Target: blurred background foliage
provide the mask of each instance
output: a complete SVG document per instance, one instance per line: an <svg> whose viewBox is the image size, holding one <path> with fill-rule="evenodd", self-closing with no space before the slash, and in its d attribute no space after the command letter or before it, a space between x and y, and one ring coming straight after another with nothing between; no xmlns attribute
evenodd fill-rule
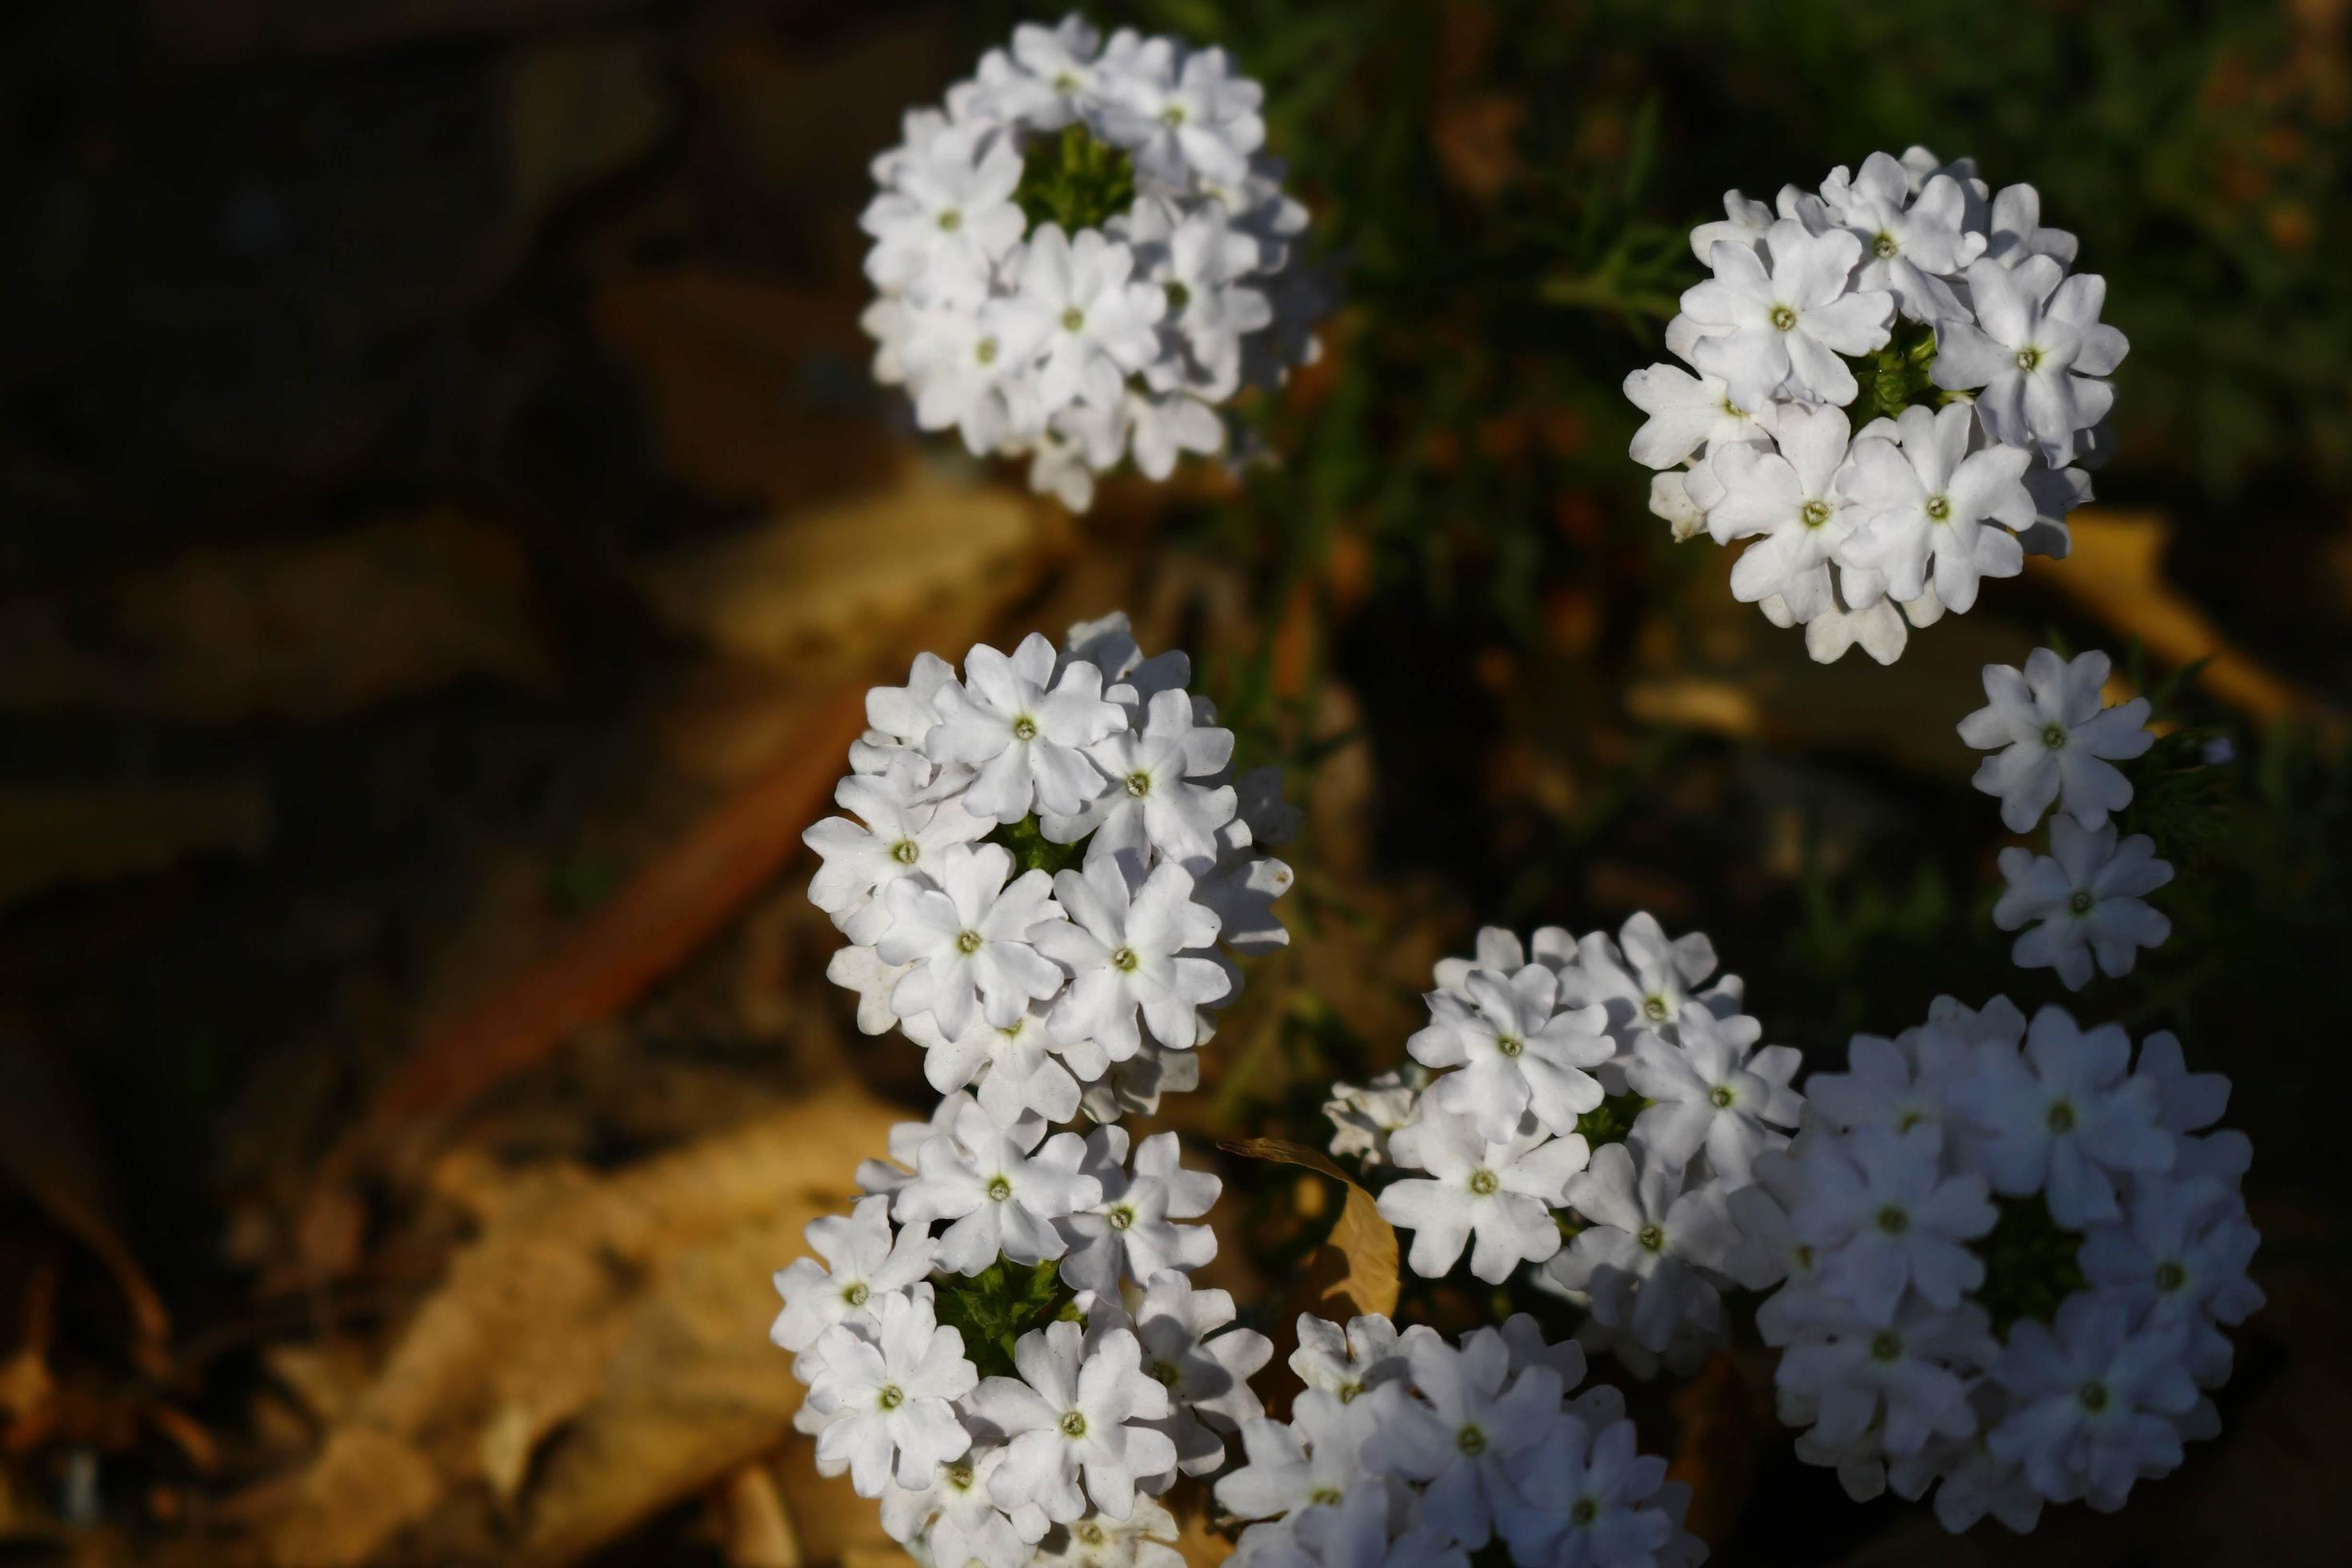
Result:
<svg viewBox="0 0 2352 1568"><path fill-rule="evenodd" d="M924 1099L913 1052L855 1035L793 854L828 791L859 692L910 658L1129 605L1149 646L1185 645L1249 755L1283 760L1309 811L1288 952L1259 964L1171 1125L1318 1142L1327 1085L1401 1061L1430 963L1487 922L1612 926L1637 908L1711 934L1770 1034L1832 1065L1853 1030L1899 1030L1938 993L2046 1002L2182 1034L2192 1061L2233 1074L2273 1306L2251 1332L2223 1441L2121 1519L1948 1542L1910 1509L1852 1509L1789 1457L1752 1379L1714 1377L1651 1408L1727 1561L2318 1561L2352 1373L2342 1335L2347 1188L2331 1113L2352 1091L2333 982L2350 963L2352 602L2352 66L2343 0L1828 0L1726 6L1690 0L1149 0L1089 15L1225 45L1266 85L1269 126L1344 299L1318 363L1252 417L1274 462L1115 484L1078 520L911 428L856 332L867 158L1030 9L899 0L33 0L0 18L0 1539L38 1561L880 1563L871 1510L819 1484L787 1424L795 1390L761 1340L771 1269L887 1122ZM1648 516L1622 378L1652 361L1726 188L1759 196L1915 142L2040 189L2134 343L2118 379L2117 448L2074 551L1916 637L1898 666L1822 666L1727 594L1728 554ZM1978 670L2046 643L2106 649L2178 731L2141 768L2134 818L2178 864L2169 945L2075 997L2012 967L1989 919L2004 833L1951 726L1982 700ZM1234 1160L1227 1282L1269 1323L1332 1215L1317 1179Z"/></svg>

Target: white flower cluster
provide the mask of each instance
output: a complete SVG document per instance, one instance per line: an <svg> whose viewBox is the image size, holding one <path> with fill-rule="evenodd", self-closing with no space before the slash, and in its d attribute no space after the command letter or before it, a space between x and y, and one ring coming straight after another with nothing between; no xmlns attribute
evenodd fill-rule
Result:
<svg viewBox="0 0 2352 1568"><path fill-rule="evenodd" d="M1153 1500L1181 1476L1213 1473L1227 1461L1226 1435L1263 1414L1247 1380L1273 1353L1265 1337L1239 1327L1229 1293L1193 1288L1187 1273L1215 1256L1215 1235L1200 1220L1220 1194L1217 1177L1181 1168L1175 1134L1162 1132L1132 1148L1122 1126L1051 1134L1034 1115L1000 1126L970 1093L948 1095L930 1121L893 1130L890 1163L870 1161L858 1173L868 1193L847 1216L813 1221L806 1238L823 1262L803 1258L775 1277L784 1304L771 1334L810 1388L797 1424L817 1436L817 1465L827 1475L847 1471L859 1495L880 1500L886 1529L937 1563L1016 1568L1033 1563L1096 1563L1115 1547L1127 1562L1176 1563L1173 1519Z"/></svg>
<svg viewBox="0 0 2352 1568"><path fill-rule="evenodd" d="M1155 1110L1160 1092L1198 1083L1194 1048L1212 1033L1206 1012L1234 998L1239 972L1219 948L1253 954L1287 942L1272 904L1292 883L1291 868L1257 848L1294 833L1298 814L1281 801L1278 768L1233 775L1234 740L1207 699L1186 691L1191 665L1181 651L1143 658L1122 615L1076 626L1062 650L1034 633L1009 656L984 645L970 650L961 674L934 655L919 656L904 687L876 688L835 801L853 816L824 818L803 836L823 859L809 893L853 944L834 955L828 975L859 994L858 1026L870 1034L898 1026L926 1051L926 1076L943 1095L970 1086L998 1125Z"/></svg>
<svg viewBox="0 0 2352 1568"><path fill-rule="evenodd" d="M864 1163L854 1212L811 1223L806 1258L776 1275L783 1304L772 1333L810 1390L797 1422L816 1436L818 1466L879 1501L889 1533L941 1564L1178 1563L1173 1518L1151 1498L1226 1463L1226 1435L1263 1411L1246 1379L1272 1356L1265 1336L1239 1328L1226 1291L1194 1289L1187 1276L1217 1252L1206 1216L1222 1184L1181 1166L1173 1132L1132 1142L1118 1117L1198 1082L1195 1050L1211 1030L1202 1010L1231 999L1238 972L1218 947L1255 952L1287 941L1271 909L1292 873L1255 847L1296 829L1275 771L1232 778L1233 737L1188 683L1184 654L1143 658L1122 616L1076 626L1065 648L1033 635L1011 655L975 647L961 670L923 655L902 687L876 689L836 801L855 816L822 820L804 836L823 859L810 895L850 940L827 973L860 994L859 1026L874 1034L896 1025L926 1050L926 1077L944 1096L929 1120L893 1129L887 1159ZM1102 1123L1087 1134L1050 1130L1083 1111Z"/></svg>
<svg viewBox="0 0 2352 1568"><path fill-rule="evenodd" d="M1706 1546L1682 1528L1690 1489L1665 1479L1665 1460L1639 1453L1622 1393L1605 1384L1573 1394L1585 1374L1585 1355L1575 1343L1546 1344L1532 1317L1471 1331L1456 1347L1423 1325L1399 1331L1386 1317L1363 1315L1341 1326L1302 1315L1291 1366L1306 1383L1288 1423L1255 1418L1240 1428L1246 1461L1216 1481L1215 1497L1229 1513L1251 1521L1230 1562L1237 1568L1466 1568L1471 1553L1497 1541L1516 1563L1612 1568L1697 1564Z"/></svg>
<svg viewBox="0 0 2352 1568"><path fill-rule="evenodd" d="M1713 980L1717 955L1704 934L1669 939L1652 915L1631 917L1614 938L1598 931L1577 942L1559 927L1539 929L1527 945L1499 927L1480 931L1475 957L1441 962L1428 1000L1433 1021L1407 1043L1412 1060L1436 1076L1333 1088L1334 1153L1359 1155L1367 1173L1394 1167L1377 1201L1381 1215L1413 1233L1406 1263L1423 1277L1444 1276L1469 1247L1471 1273L1499 1285L1525 1263L1544 1265L1543 1280L1588 1309L1580 1341L1612 1352L1639 1375L1693 1366L1723 1338L1720 1290L1732 1233L1725 1205L1748 1183L1758 1156L1785 1145L1803 1103L1790 1086L1801 1060L1794 1047L1759 1045L1762 1026L1741 1012L1744 991L1736 976Z"/></svg>
<svg viewBox="0 0 2352 1568"><path fill-rule="evenodd" d="M2085 468L2099 457L2126 337L2100 321L2105 279L2070 272L2075 237L2040 225L2040 195L2028 184L1991 192L1967 160L1947 165L1918 147L1899 157L1874 153L1855 173L1839 166L1815 194L1784 186L1773 206L1727 192L1726 218L1694 229L1691 247L1716 277L1687 290L1666 332L1668 349L1692 369L1660 363L1627 377L1626 395L1649 416L1631 444L1633 459L1657 471L1650 503L1683 540L1705 531L1719 544L1753 539L1734 566L1732 590L1779 626L1803 625L1811 657L1829 663L1857 644L1883 664L1900 657L1908 630L1973 606L1981 579L2017 575L2026 552L2064 556L2067 512L2091 497Z"/></svg>
<svg viewBox="0 0 2352 1568"><path fill-rule="evenodd" d="M2226 1078L2189 1072L2172 1036L2150 1035L2137 1051L2118 1024L2084 1030L2056 1006L2027 1019L2003 997L1973 1013L1947 996L1897 1039L1855 1037L1847 1072L1811 1077L1804 1127L1792 1145L1757 1161L1758 1184L1731 1198L1740 1234L1730 1269L1748 1287L1780 1286L1757 1316L1767 1342L1786 1347L1778 1375L1782 1417L1802 1427L1800 1456L1837 1470L1850 1495L1864 1500L1888 1489L1915 1500L1935 1486L1937 1517L1957 1532L1990 1512L2018 1531L2032 1528L2044 1502L2084 1499L2102 1511L2120 1508L2135 1480L2165 1475L2181 1462L2183 1442L2218 1430L2208 1390L2229 1377L2232 1347L2223 1332L2263 1304L2245 1269L2259 1240L2238 1190L2252 1148L2238 1132L2208 1132L2227 1103Z"/></svg>
<svg viewBox="0 0 2352 1568"><path fill-rule="evenodd" d="M1975 775L1975 787L2001 799L2003 822L2013 833L2032 833L2054 802L2047 856L2020 846L2002 849L1998 864L2007 885L1994 910L1995 924L2007 931L2031 925L2015 942L2011 957L2021 967L2052 967L2069 990L2080 990L2096 968L2111 977L2129 973L2140 948L2160 946L2170 935L2170 921L2143 898L2171 881L2174 873L2147 834L2120 838L2109 817L2132 801L2133 786L2113 762L2143 756L2156 739L2145 726L2151 706L2144 697L2104 707L2102 690L2112 668L2105 653L2087 651L2069 662L2045 647L2031 654L2023 668L1994 665L1983 669L1988 705L1961 721L1958 732L1970 746L1993 752Z"/></svg>
<svg viewBox="0 0 2352 1568"><path fill-rule="evenodd" d="M937 108L907 114L903 142L875 160L878 193L860 220L874 242L865 268L880 296L866 313L879 380L907 385L923 429L957 429L973 455L1033 453L1031 484L1080 510L1091 503L1095 479L1129 455L1148 478L1165 479L1182 452L1218 453L1228 442L1221 410L1245 386L1272 386L1315 354L1311 329L1328 307L1297 249L1308 216L1282 189L1282 164L1265 153L1260 85L1235 73L1225 52L1119 30L1107 39L1075 15L1055 27L1024 24Z"/></svg>

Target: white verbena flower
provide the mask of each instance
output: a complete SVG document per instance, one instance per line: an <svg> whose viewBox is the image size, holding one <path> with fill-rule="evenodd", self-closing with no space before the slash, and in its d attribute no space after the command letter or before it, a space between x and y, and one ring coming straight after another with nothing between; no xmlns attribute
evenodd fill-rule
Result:
<svg viewBox="0 0 2352 1568"><path fill-rule="evenodd" d="M1383 1218L1414 1232L1407 1260L1412 1269L1427 1278L1443 1277L1470 1244L1472 1273L1489 1283L1502 1283L1521 1262L1542 1261L1558 1251L1561 1241L1550 1211L1562 1204L1565 1185L1588 1162L1587 1142L1580 1135L1555 1138L1538 1129L1501 1141L1487 1141L1472 1120L1424 1104L1420 1120L1391 1139L1391 1153L1400 1168L1429 1172L1428 1177L1396 1180L1381 1191L1376 1205Z"/></svg>
<svg viewBox="0 0 2352 1568"><path fill-rule="evenodd" d="M1181 865L1163 861L1130 890L1128 857L1090 858L1082 870L1058 872L1053 885L1069 919L1034 932L1038 947L1070 971L1070 984L1055 1007L1052 1025L1058 1038L1096 1040L1114 1062L1134 1057L1140 1044L1138 1014L1160 1046L1179 1050L1192 1047L1200 1035L1199 1008L1225 997L1233 984L1225 968L1203 953L1216 941L1222 924L1213 911L1193 900L1195 880Z"/></svg>
<svg viewBox="0 0 2352 1568"><path fill-rule="evenodd" d="M1737 406L1761 407L1788 382L1808 397L1843 405L1854 398L1857 384L1840 355L1873 353L1886 342L1894 301L1885 290L1849 291L1849 278L1862 256L1862 243L1850 233L1809 234L1801 222L1782 218L1767 234L1769 264L1750 247L1726 242L1716 245L1708 258L1717 277L1684 293L1681 310L1704 328L1720 329L1720 335L1701 338L1693 350L1697 367L1724 380Z"/></svg>
<svg viewBox="0 0 2352 1568"><path fill-rule="evenodd" d="M2066 661L2048 648L2036 648L2022 668L1988 664L1982 674L1989 704L1964 718L1958 726L1960 738L1972 747L1997 752L1981 763L1974 780L1975 788L2002 799L2002 822L2015 833L2030 832L2054 801L2085 828L2099 828L2132 798L2131 785L2112 762L2139 757L2153 744L2154 736L2144 728L2150 710L2147 698L2136 698L2114 707L2103 707L2101 692L2112 667L2107 655L2093 649Z"/></svg>
<svg viewBox="0 0 2352 1568"><path fill-rule="evenodd" d="M1601 1104L1604 1090L1590 1071L1615 1054L1604 1033L1607 1013L1597 1006L1557 1012L1559 976L1543 964L1528 964L1514 973L1475 970L1463 981L1461 992L1441 989L1426 994L1433 1021L1408 1039L1407 1049L1417 1061L1433 1069L1459 1068L1433 1079L1426 1095L1439 1109L1470 1118L1489 1142L1505 1142L1515 1135L1525 1113L1555 1136L1573 1134L1579 1116Z"/></svg>
<svg viewBox="0 0 2352 1568"><path fill-rule="evenodd" d="M1174 1470L1178 1456L1170 1437L1144 1424L1168 1415L1167 1389L1141 1370L1141 1348L1134 1333L1120 1327L1095 1335L1075 1322L1056 1321L1021 1336L1013 1350L1019 1377L983 1379L970 1401L975 1416L1008 1439L1005 1456L992 1482L992 1496L1001 1508L1034 1504L1057 1522L1073 1522L1092 1509L1114 1519L1129 1519L1135 1509L1137 1479Z"/></svg>
<svg viewBox="0 0 2352 1568"><path fill-rule="evenodd" d="M875 946L883 963L910 965L893 989L890 1005L903 1017L929 1013L942 1033L952 1038L969 1029L976 1016L1005 1027L1022 1018L1032 1001L1052 996L1063 987L1063 973L1031 943L1038 928L1061 923L1049 878L1034 869L1009 882L1013 858L1000 845L950 846L933 855L931 876L894 880L886 893L892 923Z"/></svg>
<svg viewBox="0 0 2352 1568"><path fill-rule="evenodd" d="M1912 406L1893 422L1893 441L1875 435L1875 425L1855 445L1847 492L1861 521L1837 548L1840 562L1882 576L1885 593L1901 602L1917 599L1932 586L1940 605L1956 614L1973 607L1981 577L2011 577L2021 572L2023 551L2016 533L2032 525L2036 515L2032 499L2021 481L2031 455L2019 447L1996 446L1969 453L1974 415L1967 405L1954 405L1937 412Z"/></svg>
<svg viewBox="0 0 2352 1568"><path fill-rule="evenodd" d="M2091 976L2095 956L2098 970L2113 977L2126 974L2133 969L2138 948L2160 946L2170 935L2170 921L2141 898L2172 880L2173 867L2156 857L2154 840L2143 834L2119 840L2113 824L2092 830L2063 815L2051 823L2051 856L2037 856L2021 847L2002 849L1998 862L2007 886L1994 910L1994 924L2007 931L2032 924L2015 942L2011 959L2021 967L2053 967L2069 990L2080 990Z"/></svg>
<svg viewBox="0 0 2352 1568"><path fill-rule="evenodd" d="M781 1348L797 1352L810 1350L827 1329L843 1322L872 1324L881 1299L907 1289L929 1274L934 1248L927 1229L911 1226L895 1233L889 1220L890 1200L886 1194L861 1198L848 1216L826 1215L811 1221L803 1233L810 1247L825 1261L801 1258L773 1276L783 1306L771 1330L771 1340Z"/></svg>
<svg viewBox="0 0 2352 1568"><path fill-rule="evenodd" d="M940 1464L962 1455L971 1442L952 1403L973 1389L979 1378L955 1328L936 1324L929 1303L903 1294L887 1296L869 1338L846 1322L834 1325L820 1336L814 1353L817 1367L808 1397L834 1417L818 1436L819 1460L846 1458L855 1489L863 1497L878 1498L894 1472L900 1486L925 1485Z"/></svg>
<svg viewBox="0 0 2352 1568"><path fill-rule="evenodd" d="M895 1194L893 1213L901 1223L952 1222L938 1238L936 1256L940 1266L962 1275L977 1275L1003 1256L1028 1265L1063 1257L1067 1245L1055 1223L1100 1200L1101 1182L1078 1169L1086 1146L1076 1134L1065 1131L1041 1142L1042 1122L999 1128L975 1102L961 1107L952 1136L934 1135L917 1152L917 1176Z"/></svg>
<svg viewBox="0 0 2352 1568"><path fill-rule="evenodd" d="M1976 406L1990 433L2003 444L2034 447L2053 467L2072 462L2078 447L2078 433L2098 423L2113 406L2113 387L2102 378L2117 368L2129 348L2123 332L2098 321L2105 298L2105 279L2090 273L2067 276L2058 261L2043 254L2009 265L1983 258L1969 266L1967 279L1976 322L1948 322L1939 337L1932 375L1941 388L1976 391Z"/></svg>

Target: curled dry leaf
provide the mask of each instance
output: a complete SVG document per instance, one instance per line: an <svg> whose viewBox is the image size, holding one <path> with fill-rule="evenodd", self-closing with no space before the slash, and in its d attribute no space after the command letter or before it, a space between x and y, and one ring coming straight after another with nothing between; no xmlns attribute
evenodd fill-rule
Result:
<svg viewBox="0 0 2352 1568"><path fill-rule="evenodd" d="M828 1092L609 1176L518 1183L513 1201L484 1204L485 1230L455 1257L444 1283L407 1325L378 1373L261 1527L268 1556L289 1568L326 1568L380 1560L394 1543L419 1561L579 1562L658 1510L702 1492L786 1442L802 1390L765 1332L775 1309L771 1273L803 1250L801 1231L812 1217L845 1206L855 1163L881 1146L898 1111L847 1089Z"/></svg>
<svg viewBox="0 0 2352 1568"><path fill-rule="evenodd" d="M1320 1151L1275 1138L1223 1141L1222 1148L1246 1157L1304 1167L1341 1183L1344 1190L1344 1208L1326 1245L1326 1254L1336 1254L1344 1268L1339 1278L1321 1292L1324 1300L1345 1296L1354 1313L1393 1314L1400 1294L1399 1248L1395 1231L1378 1212L1374 1197Z"/></svg>

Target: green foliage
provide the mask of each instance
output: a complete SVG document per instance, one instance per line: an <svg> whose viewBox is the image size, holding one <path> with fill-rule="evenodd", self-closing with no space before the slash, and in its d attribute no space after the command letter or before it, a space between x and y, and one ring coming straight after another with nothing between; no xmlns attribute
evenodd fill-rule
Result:
<svg viewBox="0 0 2352 1568"><path fill-rule="evenodd" d="M1100 228L1110 217L1127 213L1135 198L1135 170L1129 153L1095 139L1083 126L1073 124L1054 136L1034 141L1025 151L1023 174L1014 196L1033 230L1049 221L1073 235L1085 228Z"/></svg>
<svg viewBox="0 0 2352 1568"><path fill-rule="evenodd" d="M1630 1090L1624 1094L1606 1097L1591 1110L1578 1116L1575 1131L1595 1150L1606 1143L1623 1142L1629 1134L1635 1118L1654 1101Z"/></svg>
<svg viewBox="0 0 2352 1568"><path fill-rule="evenodd" d="M984 841L1006 848L1013 857L1016 876L1029 870L1044 870L1050 876L1081 864L1091 834L1069 845L1053 842L1043 835L1038 817L1033 813L1013 823L1001 825L985 837Z"/></svg>
<svg viewBox="0 0 2352 1568"><path fill-rule="evenodd" d="M1992 1230L1969 1247L1986 1266L1986 1279L1975 1295L1990 1315L1994 1332L2005 1341L2012 1324L2021 1317L2050 1323L2065 1296L2088 1287L2077 1259L2083 1236L2059 1226L2039 1194L2021 1197L1995 1196L1999 1217Z"/></svg>
<svg viewBox="0 0 2352 1568"><path fill-rule="evenodd" d="M1874 416L1897 417L1907 406L1940 407L1953 396L1934 385L1931 374L1937 350L1934 328L1898 317L1887 345L1874 355L1847 359L1860 389L1850 416L1857 427Z"/></svg>
<svg viewBox="0 0 2352 1568"><path fill-rule="evenodd" d="M1033 1266L1016 1264L1003 1258L977 1276L967 1277L941 1272L932 1275L937 1321L961 1332L965 1355L975 1363L981 1376L1016 1375L1013 1352L1022 1335L1057 1320L1076 1320L1075 1293L1060 1280L1057 1263L1050 1259Z"/></svg>

